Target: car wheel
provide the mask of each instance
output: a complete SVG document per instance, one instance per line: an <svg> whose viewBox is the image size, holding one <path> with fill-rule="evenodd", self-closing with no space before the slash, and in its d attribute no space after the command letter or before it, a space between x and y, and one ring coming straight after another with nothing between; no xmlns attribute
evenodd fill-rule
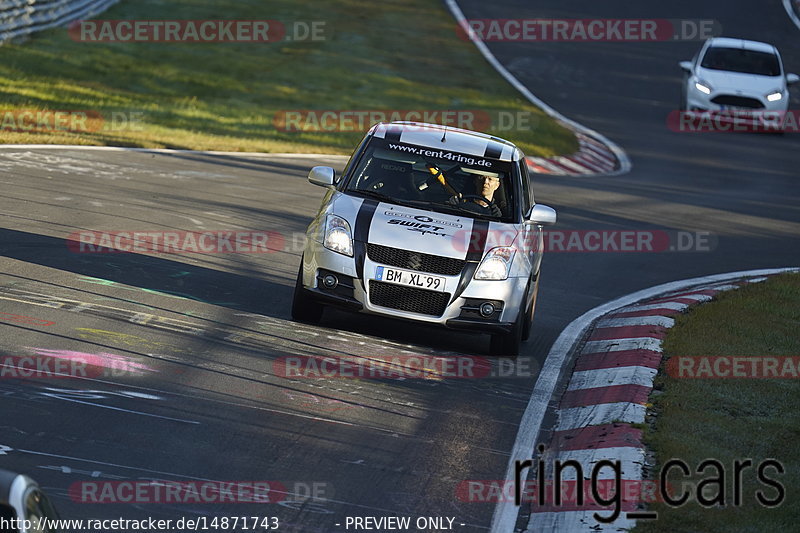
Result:
<svg viewBox="0 0 800 533"><path fill-rule="evenodd" d="M519 355L520 347L525 327L525 322L528 314L520 310L516 322L509 333L499 333L491 335L490 346L490 353L494 356L506 356L515 357ZM527 301L527 292L523 301Z"/></svg>
<svg viewBox="0 0 800 533"><path fill-rule="evenodd" d="M537 300L538 291L539 283L539 277L537 274L537 278L534 283L533 290L533 297L531 301L530 307L527 313L525 318L524 323L521 340L526 342L530 337L532 329L532 323L535 312L535 308Z"/></svg>
<svg viewBox="0 0 800 533"><path fill-rule="evenodd" d="M300 268L298 273L293 295L291 314L293 320L308 323L317 323L321 320L324 306L310 297L304 288L302 283L303 269L303 262L301 258Z"/></svg>

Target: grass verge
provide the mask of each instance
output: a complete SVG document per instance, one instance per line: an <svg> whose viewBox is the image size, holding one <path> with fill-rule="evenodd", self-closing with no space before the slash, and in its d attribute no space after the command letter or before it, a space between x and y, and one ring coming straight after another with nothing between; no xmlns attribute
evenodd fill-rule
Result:
<svg viewBox="0 0 800 533"><path fill-rule="evenodd" d="M660 514L656 522L639 522L636 533L687 532L760 532L797 531L800 523L800 507L796 503L800 484L800 381L796 379L679 379L660 373L655 387L662 392L654 398L655 423L645 431L647 446L655 452L659 467L672 458L682 459L694 472L706 458L714 458L725 466L725 504L703 509L696 500L696 487L687 504L677 508L655 503L651 508ZM664 350L666 356L800 356L800 274L786 274L724 293L716 301L702 305L679 317L665 339ZM756 491L771 499L777 496L776 490L758 481L755 467L743 472L742 505L734 505L733 462L751 458L755 466L768 457L776 459L786 468L783 475L767 469L768 477L776 479L786 488L786 498L782 505L771 509L758 504ZM715 467L709 467L701 474L683 478L677 474L669 477L674 487L680 488L682 479L700 480L719 476ZM715 483L706 487L705 497L713 498L719 489Z"/></svg>
<svg viewBox="0 0 800 533"><path fill-rule="evenodd" d="M275 115L287 110L475 110L492 118L492 127L479 128L516 142L528 155L570 154L578 148L574 135L521 98L486 62L471 43L457 35L455 22L440 2L413 0L402 2L374 2L366 0L342 0L334 3L287 0L187 0L178 3L159 0L124 0L97 18L110 20L133 19L173 20L180 19L277 20L284 23L291 37L295 22L319 22L321 40L260 43L89 43L72 40L64 28L41 33L24 43L0 47L0 110L94 111L106 119L99 131L18 132L11 127L0 128L0 143L56 143L238 151L350 153L368 125L355 131L283 131L272 123ZM136 119L134 128L120 120L112 124L112 115ZM510 126L509 116L525 118ZM506 124L500 124L500 112L505 112ZM88 130L99 124L90 120Z"/></svg>

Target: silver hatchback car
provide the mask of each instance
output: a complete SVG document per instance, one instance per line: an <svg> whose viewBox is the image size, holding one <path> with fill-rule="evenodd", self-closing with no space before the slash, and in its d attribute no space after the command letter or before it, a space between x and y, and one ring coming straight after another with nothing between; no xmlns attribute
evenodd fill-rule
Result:
<svg viewBox="0 0 800 533"><path fill-rule="evenodd" d="M491 353L499 355L518 355L521 342L529 337L536 300L543 246L543 226L556 223L555 210L535 202L524 155L513 143L485 134L431 124L396 122L372 126L354 153L340 177L329 167L314 167L307 176L310 182L328 189L319 211L307 229L307 239L294 293L292 318L305 322L319 322L324 305L334 305L351 310L491 334Z"/></svg>

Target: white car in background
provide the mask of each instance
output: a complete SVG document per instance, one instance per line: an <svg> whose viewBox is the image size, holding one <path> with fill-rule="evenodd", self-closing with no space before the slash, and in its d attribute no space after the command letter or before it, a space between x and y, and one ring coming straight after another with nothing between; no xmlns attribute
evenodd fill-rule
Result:
<svg viewBox="0 0 800 533"><path fill-rule="evenodd" d="M789 109L789 93L788 86L800 80L797 74L786 74L779 52L773 45L755 41L719 37L707 40L692 61L682 61L680 66L684 72L681 100L681 111L702 112L747 111L756 116L771 112L784 113Z"/></svg>

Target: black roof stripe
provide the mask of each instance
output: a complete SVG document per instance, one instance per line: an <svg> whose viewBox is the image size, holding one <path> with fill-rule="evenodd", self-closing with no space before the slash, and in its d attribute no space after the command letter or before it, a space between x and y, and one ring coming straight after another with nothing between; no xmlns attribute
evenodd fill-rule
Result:
<svg viewBox="0 0 800 533"><path fill-rule="evenodd" d="M486 148L484 152L484 157L492 159L500 159L503 151L503 145L491 139L487 144Z"/></svg>

